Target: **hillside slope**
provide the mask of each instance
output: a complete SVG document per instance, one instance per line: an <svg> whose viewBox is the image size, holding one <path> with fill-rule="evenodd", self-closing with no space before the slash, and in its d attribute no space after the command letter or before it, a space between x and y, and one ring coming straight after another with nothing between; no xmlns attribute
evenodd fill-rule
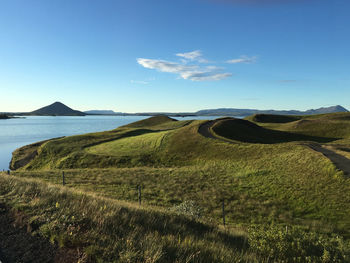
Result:
<svg viewBox="0 0 350 263"><path fill-rule="evenodd" d="M198 213L213 224L222 225L223 205L227 229L238 229L247 235L253 253L258 255L260 262L264 262L264 258L273 258L277 261L294 262L297 255L301 261L322 262L325 257L330 262L344 262L350 252L348 245L350 238L350 180L332 164L328 158L305 145L305 140L333 140L325 146L341 145L346 148L347 137L350 133L345 129L326 132L327 123L331 126L336 123L335 128L348 126L349 121L346 113L326 115L307 116L292 122L254 123L250 121L229 118L216 120L216 132L232 139L227 139L230 143L202 135L198 130L208 121L175 121L163 116L152 118L141 123L136 123L105 132L87 134L52 140L36 146L32 145L27 149L28 153L36 151L37 155L27 164L12 173L13 177L33 177L56 184L62 184L62 171L64 171L66 187L78 190L92 192L97 196L129 201L137 201L139 186L142 190L142 204L165 208L171 210L177 207L190 210L194 215ZM302 121L322 123L309 131L315 132L319 128L323 129L318 136L301 132L282 130ZM14 159L24 158L27 153L25 149L14 154ZM335 138L335 134L343 135ZM217 263L224 259L216 259Z"/></svg>
<svg viewBox="0 0 350 263"><path fill-rule="evenodd" d="M2 247L4 256L17 262L22 262L23 258L16 259L16 255L25 255L26 259L40 260L40 262L53 262L58 253L54 251L61 247L61 259L54 262L209 262L230 262L234 259L243 262L260 262L253 253L248 251L244 237L219 230L215 226L198 221L185 215L147 206L139 207L135 204L97 197L93 195L79 192L33 180L15 178L0 173L0 206L12 210L13 215L9 214L14 220L19 232L24 228L30 233L46 241L46 247L42 244L40 256L32 247L21 246L21 243L17 244L17 252L6 245L16 236L6 236L6 232L0 234ZM36 196L35 201L32 196ZM7 223L11 225L11 220Z"/></svg>

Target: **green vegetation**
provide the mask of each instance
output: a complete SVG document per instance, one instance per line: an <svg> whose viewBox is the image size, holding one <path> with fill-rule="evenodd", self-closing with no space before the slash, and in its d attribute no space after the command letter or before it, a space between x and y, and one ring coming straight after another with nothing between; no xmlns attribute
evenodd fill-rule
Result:
<svg viewBox="0 0 350 263"><path fill-rule="evenodd" d="M29 152L34 150L38 153L26 164L12 173L18 181L35 178L48 183L61 184L64 169L67 185L59 191L81 191L94 194L95 203L106 199L119 205L120 200L137 203L138 197L137 187L142 186L142 218L154 211L172 218L185 215L186 220L213 227L218 224L222 229L222 200L225 205L226 235L239 232L248 239L247 247L238 242L215 241L213 245L207 235L200 232L193 233L191 238L201 244L184 256L179 252L174 252L158 239L151 242L163 244L162 251L167 255L172 255L174 261L205 262L204 258L188 259L197 252L201 255L213 254L212 262L225 262L224 258L231 257L244 261L325 262L349 262L350 218L350 181L326 157L306 146L310 142L320 142L348 157L350 141L350 113L298 117L293 121L280 121L278 117L268 116L269 122L255 122L230 118L218 119L210 130L219 138L223 138L229 142L207 138L198 133L198 128L206 121L175 121L165 116L159 116L121 127L111 131L61 138L30 146L30 151L15 152L14 161L28 157ZM146 261L143 249L136 244L134 250L139 257L129 261ZM108 261L108 252L99 249L91 255ZM239 253L235 250L228 254L225 249L231 246L243 248ZM137 244L143 239L134 233L133 243ZM180 228L187 233L186 227L180 225L177 231L181 233ZM163 230L158 232L160 240L164 234ZM170 261L170 258L162 258L159 262ZM111 239L106 238L107 248ZM99 213L92 208L91 214ZM164 222L158 218L153 222ZM168 221L168 227L175 223ZM220 252L224 257L219 257Z"/></svg>
<svg viewBox="0 0 350 263"><path fill-rule="evenodd" d="M263 126L263 127L282 131L286 131L305 135L323 137L333 138L340 139L350 139L350 113L348 112L346 113L339 113L329 114L315 115L303 116L297 121L285 123L258 123Z"/></svg>
<svg viewBox="0 0 350 263"><path fill-rule="evenodd" d="M99 154L111 156L139 155L147 154L148 153L152 153L158 150L161 146L163 140L169 133L169 131L163 131L165 132L148 133L134 137L129 137L101 144L88 148L87 151L93 154Z"/></svg>
<svg viewBox="0 0 350 263"><path fill-rule="evenodd" d="M245 262L259 262L253 254L247 250L243 236L222 231L214 226L163 210L147 206L140 208L132 204L98 197L43 183L36 180L25 180L12 177L1 174L0 179L0 201L11 207L14 214L22 217L17 221L22 227L26 226L33 235L41 235L60 247L79 248L84 251L80 256L79 262L217 262L231 262L236 259Z"/></svg>
<svg viewBox="0 0 350 263"><path fill-rule="evenodd" d="M229 139L243 142L256 143L278 143L296 141L309 141L324 142L328 142L336 140L335 138L331 138L312 136L269 129L261 127L249 121L240 119L234 119L228 118L217 121L212 128L212 132L217 136Z"/></svg>

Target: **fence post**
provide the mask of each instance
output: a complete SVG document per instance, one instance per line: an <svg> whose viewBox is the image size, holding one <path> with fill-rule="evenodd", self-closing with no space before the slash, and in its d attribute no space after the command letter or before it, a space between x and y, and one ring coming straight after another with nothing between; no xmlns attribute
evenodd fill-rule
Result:
<svg viewBox="0 0 350 263"><path fill-rule="evenodd" d="M10 175L10 170L7 170L7 174Z"/></svg>
<svg viewBox="0 0 350 263"><path fill-rule="evenodd" d="M65 183L65 175L63 170L62 172L62 184L64 187Z"/></svg>
<svg viewBox="0 0 350 263"><path fill-rule="evenodd" d="M138 199L139 205L141 205L142 195L141 191L141 187L139 184L138 189Z"/></svg>
<svg viewBox="0 0 350 263"><path fill-rule="evenodd" d="M222 201L222 212L223 222L224 228L226 226L225 215L225 207L224 198Z"/></svg>

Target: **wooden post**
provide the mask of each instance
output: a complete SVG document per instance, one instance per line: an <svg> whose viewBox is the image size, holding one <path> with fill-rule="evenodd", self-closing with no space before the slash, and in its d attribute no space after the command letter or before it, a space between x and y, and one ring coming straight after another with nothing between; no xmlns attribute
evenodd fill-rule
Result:
<svg viewBox="0 0 350 263"><path fill-rule="evenodd" d="M7 170L7 174L10 175L10 170Z"/></svg>
<svg viewBox="0 0 350 263"><path fill-rule="evenodd" d="M224 228L226 226L225 215L225 207L224 198L222 201L222 210L223 222Z"/></svg>
<svg viewBox="0 0 350 263"><path fill-rule="evenodd" d="M141 187L139 184L138 189L138 199L139 205L141 205L142 195L141 191Z"/></svg>
<svg viewBox="0 0 350 263"><path fill-rule="evenodd" d="M62 184L64 187L65 183L65 175L63 170L62 175Z"/></svg>

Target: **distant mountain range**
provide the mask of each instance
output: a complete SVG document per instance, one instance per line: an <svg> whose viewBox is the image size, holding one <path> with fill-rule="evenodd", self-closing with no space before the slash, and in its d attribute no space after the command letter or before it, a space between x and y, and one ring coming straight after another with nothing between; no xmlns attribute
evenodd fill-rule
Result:
<svg viewBox="0 0 350 263"><path fill-rule="evenodd" d="M293 110L268 110L246 109L226 108L212 109L202 110L195 112L191 113L187 112L174 113L166 112L146 112L130 114L131 113L118 113L114 115L125 115L148 116L161 115L159 114L177 117L194 116L247 116L255 114L266 114L289 115L309 115L330 113L343 112L348 112L348 110L338 104L337 106L325 107L303 111Z"/></svg>
<svg viewBox="0 0 350 263"><path fill-rule="evenodd" d="M84 111L85 114L92 115L112 115L121 114L121 112L115 112L112 110L90 110L88 111Z"/></svg>
<svg viewBox="0 0 350 263"><path fill-rule="evenodd" d="M3 113L11 116L16 115L26 115L49 116L74 116L97 115L131 116L143 116L166 115L175 117L196 116L247 116L255 114L268 114L291 115L309 115L330 113L343 112L347 112L349 111L340 105L328 107L324 107L316 109L312 109L304 111L292 110L268 110L246 109L224 108L201 110L193 113L189 112L172 113L170 112L151 112L133 113L129 113L115 112L111 110L91 110L83 112L72 109L60 102L55 102L55 103L31 112L25 113Z"/></svg>
<svg viewBox="0 0 350 263"><path fill-rule="evenodd" d="M322 114L329 113L344 112L348 112L348 110L338 104L337 106L325 107L303 111L293 110L268 110L246 109L224 108L215 109L201 110L196 112L195 115L206 116L248 116L254 114L268 114L291 115L307 115Z"/></svg>

